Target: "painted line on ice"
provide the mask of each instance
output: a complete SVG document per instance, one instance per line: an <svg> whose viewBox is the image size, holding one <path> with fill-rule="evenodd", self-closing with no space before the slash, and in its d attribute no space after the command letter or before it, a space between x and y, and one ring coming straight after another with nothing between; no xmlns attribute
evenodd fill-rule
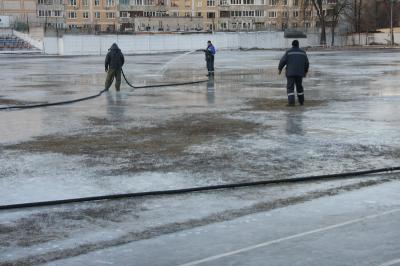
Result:
<svg viewBox="0 0 400 266"><path fill-rule="evenodd" d="M400 265L400 258L398 259L397 259L390 261L387 262L379 265L380 266L387 266L396 265L396 264Z"/></svg>
<svg viewBox="0 0 400 266"><path fill-rule="evenodd" d="M216 260L226 257L249 251L259 248L268 246L274 244L293 239L298 238L309 235L326 231L353 224L361 222L367 220L390 214L395 213L400 211L400 209L394 209L389 211L388 211L351 220L341 223L305 232L285 237L269 241L239 249L229 252L223 253L198 260L186 263L179 265L180 266L189 266L196 265ZM400 259L394 261L386 262L389 263L396 263L400 261ZM383 264L379 266L386 266L393 265L395 264Z"/></svg>

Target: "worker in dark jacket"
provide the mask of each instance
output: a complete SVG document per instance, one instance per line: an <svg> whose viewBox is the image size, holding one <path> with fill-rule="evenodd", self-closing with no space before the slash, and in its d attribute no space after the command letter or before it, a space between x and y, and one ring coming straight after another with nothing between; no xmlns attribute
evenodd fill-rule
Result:
<svg viewBox="0 0 400 266"><path fill-rule="evenodd" d="M211 41L208 41L207 44L207 49L203 50L205 53L206 60L207 64L208 76L213 76L214 74L214 57L216 52L215 48L212 44Z"/></svg>
<svg viewBox="0 0 400 266"><path fill-rule="evenodd" d="M112 84L114 78L114 76L116 80L115 87L118 92L120 89L121 79L121 75L122 67L124 63L124 57L121 51L116 43L113 43L110 49L109 49L105 59L105 70L107 73L107 75L105 83L105 90L108 90Z"/></svg>
<svg viewBox="0 0 400 266"><path fill-rule="evenodd" d="M304 92L302 84L302 79L307 75L309 68L309 61L307 55L305 51L299 48L299 43L297 39L292 42L292 48L287 51L281 59L279 65L279 74L281 74L283 68L286 66L287 87L288 103L289 106L295 106L295 101L294 86L296 86L297 95L300 105L304 105Z"/></svg>

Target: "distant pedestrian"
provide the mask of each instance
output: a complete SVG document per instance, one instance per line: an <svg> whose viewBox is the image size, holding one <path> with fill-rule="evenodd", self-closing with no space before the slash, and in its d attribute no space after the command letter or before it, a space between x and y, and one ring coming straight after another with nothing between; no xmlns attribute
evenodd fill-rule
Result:
<svg viewBox="0 0 400 266"><path fill-rule="evenodd" d="M108 90L112 84L113 80L116 79L115 86L116 90L118 91L120 90L122 65L124 65L124 57L121 51L116 43L113 43L110 49L109 49L105 59L105 70L107 73L107 75L105 83L105 90Z"/></svg>
<svg viewBox="0 0 400 266"><path fill-rule="evenodd" d="M207 64L208 75L206 76L210 76L214 75L214 57L216 52L215 48L212 44L211 41L208 41L207 44L207 48L204 50L203 50L205 53L205 57Z"/></svg>
<svg viewBox="0 0 400 266"><path fill-rule="evenodd" d="M299 48L299 43L297 39L292 42L292 48L285 52L284 56L281 58L278 69L279 69L279 74L281 74L283 68L286 66L287 87L288 105L293 107L295 104L295 100L294 87L296 86L297 95L299 104L302 105L304 104L304 90L302 84L302 79L307 75L309 68L309 61L307 55L305 51Z"/></svg>

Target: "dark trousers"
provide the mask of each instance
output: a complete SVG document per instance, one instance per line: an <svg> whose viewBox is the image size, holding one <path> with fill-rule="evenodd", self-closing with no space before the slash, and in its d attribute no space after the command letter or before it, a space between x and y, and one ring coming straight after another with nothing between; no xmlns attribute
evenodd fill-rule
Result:
<svg viewBox="0 0 400 266"><path fill-rule="evenodd" d="M121 78L121 69L108 69L107 75L105 83L105 89L108 90L112 84L112 83L115 77L116 80L115 87L118 92L120 90Z"/></svg>
<svg viewBox="0 0 400 266"><path fill-rule="evenodd" d="M288 76L287 79L287 86L288 104L290 105L294 105L295 103L295 97L294 88L296 85L296 89L298 100L301 106L304 102L304 93L302 83L302 79L304 79L300 76Z"/></svg>
<svg viewBox="0 0 400 266"><path fill-rule="evenodd" d="M206 59L207 65L207 69L209 73L213 73L214 71L214 56L211 56Z"/></svg>

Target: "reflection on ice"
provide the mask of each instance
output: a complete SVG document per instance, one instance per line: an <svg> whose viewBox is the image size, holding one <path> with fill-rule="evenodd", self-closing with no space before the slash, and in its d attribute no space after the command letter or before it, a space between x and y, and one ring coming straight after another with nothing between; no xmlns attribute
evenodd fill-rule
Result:
<svg viewBox="0 0 400 266"><path fill-rule="evenodd" d="M398 84L400 55L398 53L367 51L361 53L345 52L308 52L311 64L310 75L304 81L306 102L304 107L286 108L285 78L277 75L277 65L282 51L220 51L215 58L216 74L205 83L184 86L133 90L123 83L119 94L112 89L101 97L76 104L39 109L0 112L0 121L3 126L0 132L0 164L2 204L39 200L161 189L228 182L335 172L369 168L393 166L398 160L399 150L400 103ZM0 106L12 102L51 102L86 96L103 89L104 79L103 57L35 58L1 58ZM204 56L200 53L187 53L182 55L151 55L127 56L124 71L134 84L192 80L206 75ZM75 141L73 153L70 144L62 140Z"/></svg>

